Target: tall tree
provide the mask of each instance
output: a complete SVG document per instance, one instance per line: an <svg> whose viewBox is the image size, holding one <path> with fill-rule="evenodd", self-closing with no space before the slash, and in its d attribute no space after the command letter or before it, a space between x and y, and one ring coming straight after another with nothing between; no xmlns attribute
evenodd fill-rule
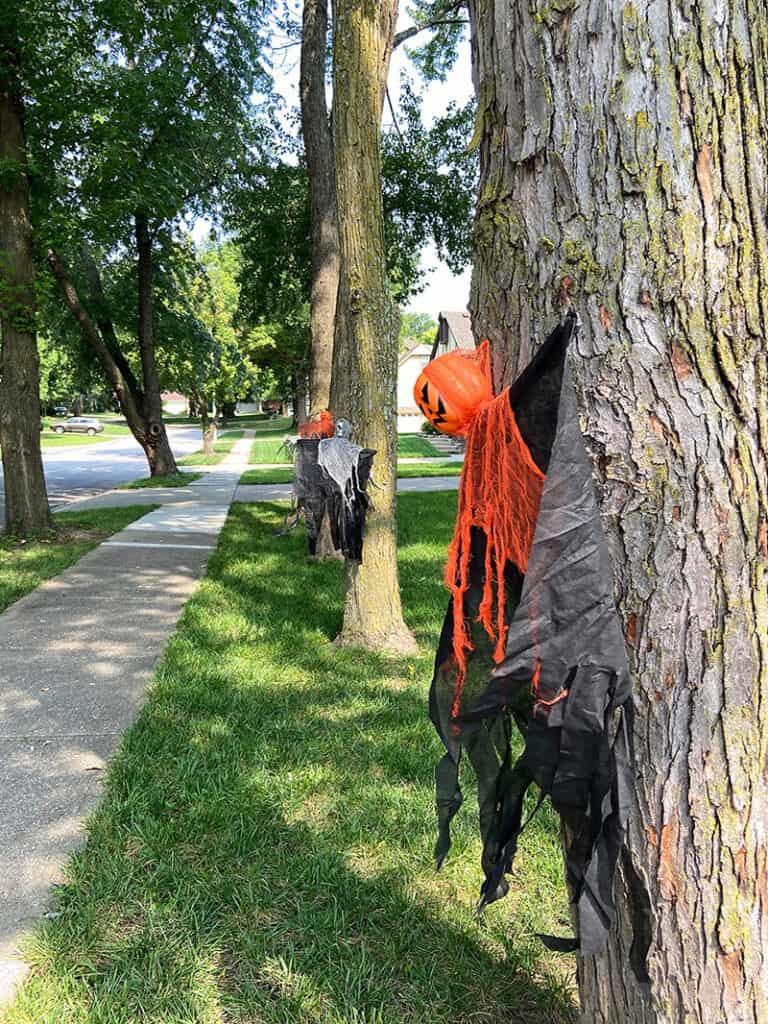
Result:
<svg viewBox="0 0 768 1024"><path fill-rule="evenodd" d="M28 164L24 125L24 106L19 71L20 51L14 4L0 15L0 330L0 432L5 494L5 529L24 536L48 528L51 524L40 446L39 360L36 341L35 272L29 198Z"/></svg>
<svg viewBox="0 0 768 1024"><path fill-rule="evenodd" d="M48 187L40 188L39 205L46 215L47 236L53 243L49 262L68 304L118 396L131 429L146 452L152 475L173 472L175 465L162 417L155 324L156 261L168 237L179 231L182 217L216 213L244 162L266 137L264 112L271 82L260 62L261 32L267 10L261 0L231 0L224 4L208 0L149 0L141 5L91 3L92 31L56 98L43 92L35 107L35 156ZM113 262L131 253L135 262L133 346L114 330L115 316L106 282ZM89 254L80 268L83 247ZM132 363L130 347L139 353Z"/></svg>
<svg viewBox="0 0 768 1024"><path fill-rule="evenodd" d="M667 1024L672 1021L754 1024L768 1020L768 791L765 784L768 725L768 224L764 190L768 175L767 27L765 5L739 0L724 6L671 2L533 5L472 2L482 181L474 234L476 259L471 302L476 334L492 338L498 383L509 380L567 304L578 308L585 328L572 355L615 563L616 588L635 674L637 777L627 843L617 884L619 918L606 954L578 962L583 1019L598 1024Z"/></svg>
<svg viewBox="0 0 768 1024"><path fill-rule="evenodd" d="M329 407L336 305L339 280L340 264L333 139L327 111L325 75L328 27L328 0L304 0L300 73L301 120L310 195L311 263L310 333L311 341L309 404L310 419Z"/></svg>
<svg viewBox="0 0 768 1024"><path fill-rule="evenodd" d="M301 36L300 98L302 131L310 197L311 251L312 266L310 312L310 416L315 416L329 404L334 330L340 265L333 140L326 99L326 66L328 23L328 0L304 0ZM409 11L415 23L394 36L393 48L431 29L431 39L411 56L428 79L441 78L456 58L456 45L466 20L459 16L465 6L464 0L418 0ZM445 134L445 124L434 133L425 132L420 122L417 97L407 89L408 140L398 130L389 134L400 143L388 146L389 163L384 170L392 175L394 187L405 195L405 206L415 194L422 200L446 192L445 186L433 190L425 180L440 175L440 164L420 163L435 138ZM387 251L395 275L391 283L404 297L417 277L425 223L435 224L434 209L415 204L410 212L420 217L421 226L412 232L400 222L387 220ZM454 196L462 209L466 205L459 194L465 183L464 174L452 174L445 179L454 183ZM447 217L445 205L442 214L443 223L460 220L460 213ZM401 183L410 175L412 180L403 189Z"/></svg>
<svg viewBox="0 0 768 1024"><path fill-rule="evenodd" d="M402 616L396 556L396 386L398 343L398 315L387 288L381 180L381 118L398 8L397 0L337 0L334 24L333 59L333 119L340 244L342 262L334 353L332 409L353 422L356 442L376 450L373 477L376 495L366 523L363 564L348 563L343 627L339 642L396 650L411 650L415 645Z"/></svg>

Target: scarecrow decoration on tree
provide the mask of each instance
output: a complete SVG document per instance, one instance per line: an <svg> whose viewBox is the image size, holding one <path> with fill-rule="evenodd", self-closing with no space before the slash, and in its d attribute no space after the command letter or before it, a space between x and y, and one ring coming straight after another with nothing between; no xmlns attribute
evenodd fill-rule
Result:
<svg viewBox="0 0 768 1024"><path fill-rule="evenodd" d="M362 562L363 532L369 499L366 493L375 451L355 444L350 440L351 424L342 419L337 423L326 409L317 421L302 425L294 450L294 505L297 513L304 513L307 528L309 555L315 556L322 523L327 515L333 547L346 558L358 562Z"/></svg>
<svg viewBox="0 0 768 1024"><path fill-rule="evenodd" d="M615 913L611 886L626 824L631 770L632 702L626 650L614 602L612 565L600 520L566 352L578 322L572 313L551 335L512 386L493 398L488 341L472 353L452 352L426 365L413 393L425 416L441 431L466 435L467 444L454 537L449 549L445 580L452 594L440 638L430 696L430 716L447 750L436 771L438 823L437 862L439 868L450 847L450 822L463 802L458 780L461 753L465 751L477 775L485 878L479 909L507 894L509 872L523 826L524 797L534 781L540 790L538 806L547 795L562 818L567 879L575 913L577 940L543 938L550 947L596 953L604 947ZM524 737L524 751L514 764L512 758L512 721Z"/></svg>

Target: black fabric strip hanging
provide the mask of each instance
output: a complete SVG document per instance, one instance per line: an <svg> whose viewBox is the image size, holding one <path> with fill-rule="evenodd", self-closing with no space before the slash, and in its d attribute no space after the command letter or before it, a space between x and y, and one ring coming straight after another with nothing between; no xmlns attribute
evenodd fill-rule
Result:
<svg viewBox="0 0 768 1024"><path fill-rule="evenodd" d="M525 796L532 783L551 800L565 827L567 881L576 911L577 940L545 939L552 948L579 948L585 955L602 951L615 916L612 888L616 864L623 842L633 772L631 683L624 641L614 602L612 564L599 516L590 464L579 425L577 405L566 352L577 323L571 316L554 331L509 391L519 432L545 478L526 574L508 563L505 572L507 638L504 661L494 664L489 638L477 620L484 580L485 534L478 528L472 530L469 592L465 595L464 612L474 649L469 653L459 709L456 714L456 662L453 656L453 609L449 606L439 644L430 696L430 716L447 750L436 771L438 825L437 862L439 867L450 848L450 822L462 803L457 770L464 750L477 774L485 879L481 893L480 908L506 895L510 869L522 828ZM523 753L513 764L511 724L513 719L524 739Z"/></svg>

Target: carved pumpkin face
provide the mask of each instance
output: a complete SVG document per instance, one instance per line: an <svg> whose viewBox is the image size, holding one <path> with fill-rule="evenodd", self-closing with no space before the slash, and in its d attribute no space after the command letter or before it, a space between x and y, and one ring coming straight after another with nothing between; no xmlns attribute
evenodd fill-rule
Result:
<svg viewBox="0 0 768 1024"><path fill-rule="evenodd" d="M414 384L414 399L428 421L441 432L448 434L463 434L481 405L493 398L491 383L478 364L475 353L457 350L448 353L428 363Z"/></svg>

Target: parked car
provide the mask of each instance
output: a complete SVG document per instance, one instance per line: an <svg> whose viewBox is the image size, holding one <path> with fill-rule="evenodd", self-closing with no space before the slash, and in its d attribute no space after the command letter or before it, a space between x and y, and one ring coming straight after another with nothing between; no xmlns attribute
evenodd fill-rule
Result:
<svg viewBox="0 0 768 1024"><path fill-rule="evenodd" d="M56 405L53 410L53 414L56 416L66 416L69 411L68 407L64 405Z"/></svg>
<svg viewBox="0 0 768 1024"><path fill-rule="evenodd" d="M54 433L61 434L70 432L75 433L83 433L93 436L97 433L104 431L104 425L100 420L88 417L69 417L65 422L53 424L52 429Z"/></svg>

